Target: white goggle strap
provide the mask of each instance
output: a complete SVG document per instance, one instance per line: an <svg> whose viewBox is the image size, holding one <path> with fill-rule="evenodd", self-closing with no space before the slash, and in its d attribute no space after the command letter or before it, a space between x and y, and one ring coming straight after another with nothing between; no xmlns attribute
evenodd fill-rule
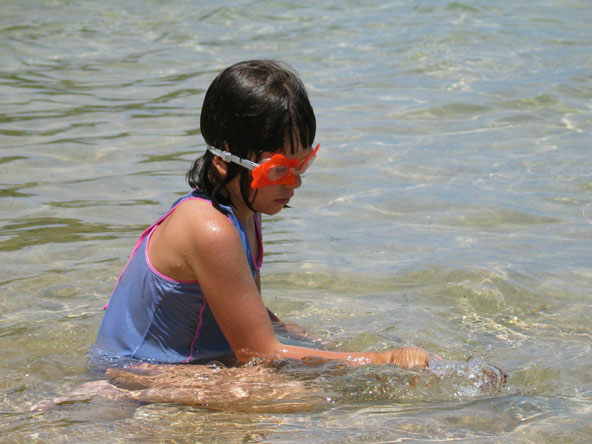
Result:
<svg viewBox="0 0 592 444"><path fill-rule="evenodd" d="M255 168L260 165L247 159L242 158L234 155L228 151L224 151L214 147L207 145L207 150L216 156L221 158L225 162L231 162L242 166L250 170L256 169Z"/></svg>

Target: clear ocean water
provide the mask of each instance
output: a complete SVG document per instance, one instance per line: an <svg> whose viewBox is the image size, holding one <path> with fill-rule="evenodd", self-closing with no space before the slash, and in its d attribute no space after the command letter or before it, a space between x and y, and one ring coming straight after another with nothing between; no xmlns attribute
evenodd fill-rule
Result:
<svg viewBox="0 0 592 444"><path fill-rule="evenodd" d="M588 0L508 1L278 1L104 0L0 0L0 427L0 441L24 443L216 442L323 443L361 442L586 443L592 435L592 26L592 5ZM353 370L287 367L280 376L304 382L315 402L291 405L271 397L263 410L231 399L221 409L166 403L110 402L98 399L68 404L47 412L27 412L37 401L62 395L94 377L88 359L109 293L140 232L188 188L183 177L191 162L205 149L199 131L199 114L204 91L218 71L236 61L252 58L277 58L294 65L304 80L317 115L320 155L289 209L264 220L266 254L262 276L264 301L283 318L300 323L339 350L363 350L415 343L460 364L472 355L502 368L509 377L503 388L477 387L469 372L441 375L382 367Z"/></svg>

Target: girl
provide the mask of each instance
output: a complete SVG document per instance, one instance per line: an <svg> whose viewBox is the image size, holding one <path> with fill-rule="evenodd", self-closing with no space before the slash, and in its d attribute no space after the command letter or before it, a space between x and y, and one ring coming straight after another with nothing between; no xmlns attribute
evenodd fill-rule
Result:
<svg viewBox="0 0 592 444"><path fill-rule="evenodd" d="M427 365L429 355L425 350L409 347L379 352L342 353L279 343L273 328L295 333L303 333L299 329L282 323L264 306L261 296L259 271L263 257L260 214L274 215L286 206L301 183L301 175L310 165L319 151L319 145L313 146L316 129L315 116L302 83L295 73L281 64L270 61L246 61L230 66L218 75L207 91L201 113L201 132L207 145L207 152L196 161L186 176L193 190L175 202L171 209L142 234L116 285L98 334L97 347L102 354L165 363L204 363L214 360L229 363L244 363L256 358L263 360L314 358L343 360L353 365L381 363L390 363L408 367Z"/></svg>

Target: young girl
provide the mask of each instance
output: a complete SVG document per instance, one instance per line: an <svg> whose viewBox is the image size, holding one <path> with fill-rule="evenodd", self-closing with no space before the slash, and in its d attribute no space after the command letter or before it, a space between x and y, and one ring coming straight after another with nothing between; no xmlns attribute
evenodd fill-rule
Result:
<svg viewBox="0 0 592 444"><path fill-rule="evenodd" d="M97 347L103 355L167 363L206 363L214 360L229 363L244 363L256 358L267 360L314 358L342 360L354 365L388 363L409 367L427 365L429 354L414 346L379 352L343 353L283 344L275 337L274 327L297 333L302 331L284 324L264 306L261 295L259 272L263 258L260 214L274 215L286 206L301 183L301 175L310 165L319 151L319 145L313 146L316 129L315 116L302 83L295 73L278 63L270 61L246 61L230 66L217 76L206 93L201 114L201 132L207 145L207 152L196 161L187 175L192 191L176 201L171 209L142 234L116 285L98 334Z"/></svg>

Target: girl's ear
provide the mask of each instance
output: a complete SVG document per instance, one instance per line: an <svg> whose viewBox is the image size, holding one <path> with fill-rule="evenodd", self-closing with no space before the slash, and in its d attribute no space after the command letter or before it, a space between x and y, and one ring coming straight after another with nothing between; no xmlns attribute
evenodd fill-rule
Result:
<svg viewBox="0 0 592 444"><path fill-rule="evenodd" d="M228 167L227 163L223 161L220 157L216 156L212 159L212 164L216 173L222 180L226 178L228 171Z"/></svg>

